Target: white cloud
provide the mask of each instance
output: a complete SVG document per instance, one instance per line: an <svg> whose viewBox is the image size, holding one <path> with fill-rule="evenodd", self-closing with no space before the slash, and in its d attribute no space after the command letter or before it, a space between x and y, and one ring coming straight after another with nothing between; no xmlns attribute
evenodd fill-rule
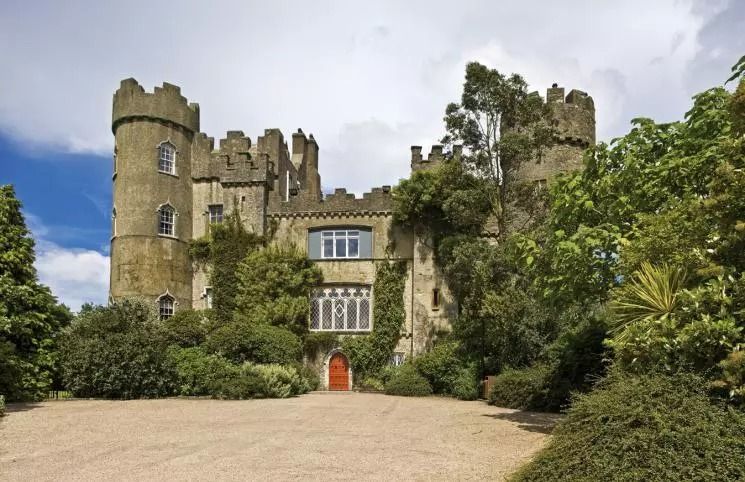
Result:
<svg viewBox="0 0 745 482"><path fill-rule="evenodd" d="M444 105L458 99L466 60L481 60L502 71L523 73L534 88L543 92L553 82L587 91L596 99L599 138L606 139L624 133L632 116L647 116L663 120L679 118L688 107L690 96L713 79L724 79L743 38L738 30L742 2L696 2L689 0L590 2L586 0L501 2L485 0L462 2L456 7L446 1L313 2L181 1L176 9L171 2L136 0L127 3L70 1L66 2L9 0L0 4L0 58L5 72L0 82L0 129L20 140L58 150L104 152L112 149L110 126L111 95L121 79L133 76L148 90L166 80L181 86L185 96L201 104L203 130L218 139L228 129L242 129L254 139L268 127L279 127L288 135L298 127L315 134L321 149L321 172L325 186L347 186L358 192L375 185L390 184L408 174L409 144L433 144L441 135Z"/></svg>
<svg viewBox="0 0 745 482"><path fill-rule="evenodd" d="M62 247L46 239L51 229L44 225L40 218L32 213L24 212L27 224L35 239L36 267L40 282L50 287L53 294L73 311L78 311L83 303L90 302L98 304L106 304L108 296L110 257L93 250Z"/></svg>

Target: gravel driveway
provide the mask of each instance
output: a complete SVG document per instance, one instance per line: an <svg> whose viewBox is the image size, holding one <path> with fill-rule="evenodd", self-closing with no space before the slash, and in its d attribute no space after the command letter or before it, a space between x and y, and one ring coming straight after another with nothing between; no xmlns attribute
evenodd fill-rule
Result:
<svg viewBox="0 0 745 482"><path fill-rule="evenodd" d="M84 400L47 402L29 405L10 405L8 415L0 420L0 480L167 480L281 480L291 479L318 480L432 480L499 479L511 472L542 446L556 416L494 408L482 402L463 402L445 398L405 398L373 394L320 392L283 400L223 401L200 399L174 399L119 401Z"/></svg>

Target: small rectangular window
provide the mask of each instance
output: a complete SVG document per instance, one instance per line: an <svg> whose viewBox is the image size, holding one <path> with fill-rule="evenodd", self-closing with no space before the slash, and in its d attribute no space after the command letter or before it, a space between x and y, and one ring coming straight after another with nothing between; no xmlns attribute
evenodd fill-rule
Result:
<svg viewBox="0 0 745 482"><path fill-rule="evenodd" d="M208 209L209 215L209 220L210 224L219 224L223 222L223 204L217 204L215 205L209 205Z"/></svg>
<svg viewBox="0 0 745 482"><path fill-rule="evenodd" d="M212 288L210 287L205 287L204 298L205 296L205 305L207 309L211 309L213 305L213 297Z"/></svg>
<svg viewBox="0 0 745 482"><path fill-rule="evenodd" d="M394 366L400 366L404 363L405 359L405 353L401 352L394 352L391 358L390 364Z"/></svg>
<svg viewBox="0 0 745 482"><path fill-rule="evenodd" d="M322 258L359 258L359 244L360 234L359 230L333 230L331 231L323 231L321 236L322 246Z"/></svg>
<svg viewBox="0 0 745 482"><path fill-rule="evenodd" d="M441 292L440 294L440 289L436 288L435 287L432 291L432 309L437 311L440 307L440 298Z"/></svg>

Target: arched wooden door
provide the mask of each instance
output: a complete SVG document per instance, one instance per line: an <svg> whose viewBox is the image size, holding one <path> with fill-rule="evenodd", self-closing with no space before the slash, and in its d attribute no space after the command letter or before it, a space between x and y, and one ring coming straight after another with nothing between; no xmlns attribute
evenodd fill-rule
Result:
<svg viewBox="0 0 745 482"><path fill-rule="evenodd" d="M349 364L347 358L341 353L336 352L331 358L329 362L329 390L349 390Z"/></svg>

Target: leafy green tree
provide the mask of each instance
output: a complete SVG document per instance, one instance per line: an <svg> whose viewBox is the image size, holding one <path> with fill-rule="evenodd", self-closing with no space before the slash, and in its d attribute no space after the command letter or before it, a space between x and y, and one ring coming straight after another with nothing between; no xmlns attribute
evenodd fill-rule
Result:
<svg viewBox="0 0 745 482"><path fill-rule="evenodd" d="M309 300L311 289L322 282L322 273L318 267L294 246L288 248L272 246L250 253L240 264L236 271L236 279L235 318L253 323L263 323L282 327L299 334L307 333L307 318L309 311Z"/></svg>
<svg viewBox="0 0 745 482"><path fill-rule="evenodd" d="M466 76L460 103L452 103L447 106L444 120L447 134L442 140L446 145L462 144L464 148L463 162L483 179L488 180L490 187L486 192L489 196L491 209L504 227L503 208L506 190L513 175L526 160L538 158L553 141L553 127L550 109L538 93L528 93L527 82L518 74L506 75L476 62L469 62L466 67Z"/></svg>
<svg viewBox="0 0 745 482"><path fill-rule="evenodd" d="M9 401L37 399L45 395L50 388L57 368L56 341L60 329L69 323L71 316L66 307L59 305L49 289L39 283L34 265L34 244L21 213L21 206L11 185L0 186L0 394L4 394Z"/></svg>
<svg viewBox="0 0 745 482"><path fill-rule="evenodd" d="M60 355L63 378L67 388L79 397L129 398L148 398L169 395L174 389L175 372L167 354L168 339L152 303L135 299L123 299L112 303L106 307L102 306L87 310L76 317L61 339Z"/></svg>

